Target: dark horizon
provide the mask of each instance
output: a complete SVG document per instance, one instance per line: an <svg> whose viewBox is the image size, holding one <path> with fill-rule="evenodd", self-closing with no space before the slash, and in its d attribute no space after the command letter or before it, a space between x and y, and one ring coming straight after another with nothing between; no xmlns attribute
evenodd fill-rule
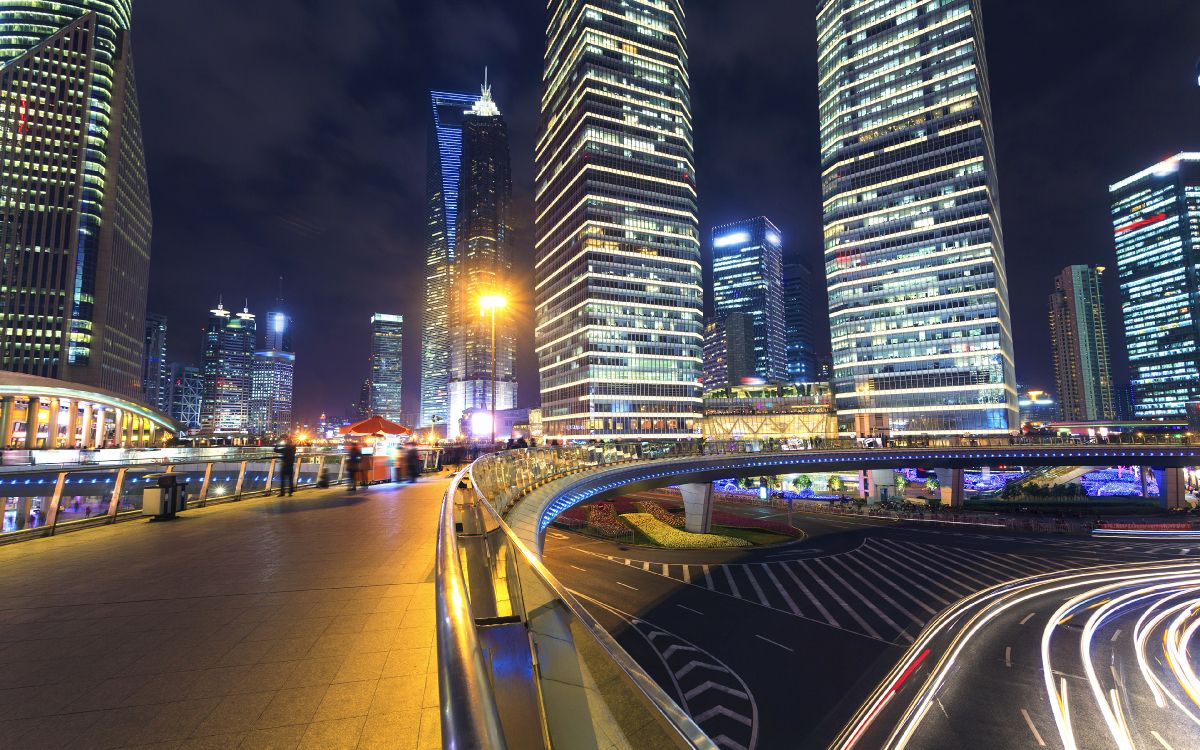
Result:
<svg viewBox="0 0 1200 750"><path fill-rule="evenodd" d="M419 325L424 274L425 158L429 89L474 91L486 67L511 134L517 273L528 280L532 258L532 151L538 116L544 24L541 7L512 10L499 3L457 2L403 9L385 0L364 0L349 8L329 0L310 0L301 11L277 1L248 8L233 3L180 0L170 4L137 4L133 34L155 222L149 310L169 316L169 358L198 364L204 319L220 294L266 313L283 275L285 304L295 323L297 358L295 414L299 423L348 410L368 369L369 317L374 312L402 313L406 317L405 411L415 411L419 384ZM1057 273L1072 263L1114 266L1107 186L1179 151L1200 150L1200 91L1196 79L1200 6L1177 0L1137 6L1115 0L1092 3L1084 26L1077 9L1031 2L983 2L1018 378L1023 384L1054 387L1045 307ZM711 227L762 213L782 229L788 254L800 256L814 268L818 310L824 309L817 132L814 9L774 0L756 4L754 13L714 0L695 0L687 5L702 243L707 257ZM530 300L518 300L520 403L537 403ZM1115 273L1108 273L1106 289L1114 375L1123 382L1126 370ZM818 348L828 349L827 326L820 315ZM287 13L289 34L278 34L279 17Z"/></svg>

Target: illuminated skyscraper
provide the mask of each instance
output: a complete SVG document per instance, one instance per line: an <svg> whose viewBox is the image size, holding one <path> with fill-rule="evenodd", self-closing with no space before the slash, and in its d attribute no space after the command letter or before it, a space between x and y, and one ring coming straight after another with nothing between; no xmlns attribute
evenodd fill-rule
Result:
<svg viewBox="0 0 1200 750"><path fill-rule="evenodd" d="M141 396L151 218L130 40L131 0L88 0L54 1L0 0L0 368L103 387L134 398Z"/></svg>
<svg viewBox="0 0 1200 750"><path fill-rule="evenodd" d="M1179 154L1111 186L1112 217L1126 346L1132 375L1134 419L1185 418L1187 404L1200 401L1200 152Z"/></svg>
<svg viewBox="0 0 1200 750"><path fill-rule="evenodd" d="M270 349L254 352L251 379L249 430L252 434L279 437L290 433L293 422L293 387L295 364L295 355L289 352Z"/></svg>
<svg viewBox="0 0 1200 750"><path fill-rule="evenodd" d="M703 350L702 287L684 10L681 0L625 2L618 0L550 0L541 118L535 151L536 343L539 358L542 417L546 438L683 438L698 432L701 402L699 381Z"/></svg>
<svg viewBox="0 0 1200 750"><path fill-rule="evenodd" d="M1019 428L1007 284L999 212L990 104L979 0L943 0L939 2L823 0L818 4L819 94L826 264L833 353L833 379L840 433L942 434L1005 433Z"/></svg>
<svg viewBox="0 0 1200 750"><path fill-rule="evenodd" d="M256 338L256 317L245 308L234 315L220 304L211 313L206 327L203 372L204 391L201 412L201 426L213 432L243 434L248 432L250 427L250 401L252 393L252 375Z"/></svg>
<svg viewBox="0 0 1200 750"><path fill-rule="evenodd" d="M485 81L480 99L464 118L462 129L462 149L455 264L449 306L450 371L449 388L449 434L454 435L465 409L490 410L493 388L496 394L496 410L515 408L517 392L515 373L515 335L507 308L497 310L495 350L496 380L492 382L491 318L481 315L480 298L491 295L510 297L512 259L511 242L511 176L507 126L491 96L491 88Z"/></svg>
<svg viewBox="0 0 1200 750"><path fill-rule="evenodd" d="M169 415L186 429L198 429L201 425L201 420L204 386L204 378L201 370L195 366L173 363L169 367L169 384L166 399Z"/></svg>
<svg viewBox="0 0 1200 750"><path fill-rule="evenodd" d="M431 95L432 111L431 127L428 140L427 187L428 217L424 316L422 328L420 425L446 424L449 416L449 377L450 365L449 298L456 257L460 172L462 153L462 129L465 113L480 99L478 94L433 91Z"/></svg>
<svg viewBox="0 0 1200 750"><path fill-rule="evenodd" d="M382 416L390 421L399 422L403 419L402 391L403 375L403 316L376 312L371 319L372 335L370 391L369 402L371 414Z"/></svg>
<svg viewBox="0 0 1200 750"><path fill-rule="evenodd" d="M143 399L145 403L165 413L168 409L167 392L169 381L167 354L167 334L168 322L165 316L153 313L148 313L145 320L145 342L143 368Z"/></svg>
<svg viewBox="0 0 1200 750"><path fill-rule="evenodd" d="M817 328L814 310L814 288L811 269L804 261L794 258L785 258L783 265L784 313L786 331L788 370L788 380L792 382L814 382L817 378L817 366L815 352L815 332Z"/></svg>
<svg viewBox="0 0 1200 750"><path fill-rule="evenodd" d="M1116 419L1101 278L1104 268L1084 265L1074 265L1066 267L1055 281L1055 290L1049 297L1049 318L1060 415L1065 421L1111 421Z"/></svg>
<svg viewBox="0 0 1200 750"><path fill-rule="evenodd" d="M764 216L715 227L712 231L713 265L713 304L717 319L723 319L731 313L740 312L749 316L753 324L752 355L745 377L755 377L772 382L785 382L788 376L782 264L782 235L773 223Z"/></svg>

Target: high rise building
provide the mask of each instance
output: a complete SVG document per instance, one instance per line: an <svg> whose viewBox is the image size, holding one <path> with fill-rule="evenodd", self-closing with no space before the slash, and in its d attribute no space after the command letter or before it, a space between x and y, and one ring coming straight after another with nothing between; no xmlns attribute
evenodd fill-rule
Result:
<svg viewBox="0 0 1200 750"><path fill-rule="evenodd" d="M757 339L754 319L748 312L732 312L721 319L709 322L705 327L703 373L703 389L722 388L726 386L761 383L764 379L755 374L756 350Z"/></svg>
<svg viewBox="0 0 1200 750"><path fill-rule="evenodd" d="M466 409L491 410L493 391L497 411L516 407L517 385L515 374L515 335L507 307L494 310L497 317L493 352L491 314L481 315L480 299L489 296L511 297L511 176L507 127L485 81L481 97L463 119L456 255L449 305L450 370L449 375L449 430L453 435ZM496 376L492 381L493 354L495 358Z"/></svg>
<svg viewBox="0 0 1200 750"><path fill-rule="evenodd" d="M293 425L293 384L295 364L295 355L289 352L271 349L255 351L252 365L249 422L249 430L252 434L279 437L289 433Z"/></svg>
<svg viewBox="0 0 1200 750"><path fill-rule="evenodd" d="M783 265L784 304L788 371L788 380L794 383L813 382L817 379L817 367L815 351L815 332L817 328L814 318L812 270L804 261L794 258L785 258Z"/></svg>
<svg viewBox="0 0 1200 750"><path fill-rule="evenodd" d="M428 144L426 184L428 216L427 222L426 279L421 347L421 383L420 387L421 425L445 424L449 416L449 379L450 361L449 300L457 249L458 201L462 152L462 127L466 114L479 100L479 94L432 91L431 95L432 115Z"/></svg>
<svg viewBox="0 0 1200 750"><path fill-rule="evenodd" d="M1101 279L1104 268L1084 265L1067 266L1055 280L1055 290L1049 297L1049 317L1060 417L1066 421L1113 421L1116 417Z"/></svg>
<svg viewBox="0 0 1200 750"><path fill-rule="evenodd" d="M1186 404L1200 400L1200 153L1180 153L1111 186L1112 217L1126 346L1132 375L1134 419L1186 418Z"/></svg>
<svg viewBox="0 0 1200 750"><path fill-rule="evenodd" d="M83 0L55 1L0 0L0 369L72 381L111 390L133 398L141 398L151 218L130 38L131 0Z"/></svg>
<svg viewBox="0 0 1200 750"><path fill-rule="evenodd" d="M168 322L165 316L149 312L145 319L145 334L144 357L142 376L142 400L147 404L164 413L168 410L167 392L169 385L169 377L167 357L167 332Z"/></svg>
<svg viewBox="0 0 1200 750"><path fill-rule="evenodd" d="M206 328L203 369L204 386L201 417L201 427L219 433L248 433L250 426L250 404L253 364L256 339L256 318L246 308L234 315L220 304L210 314Z"/></svg>
<svg viewBox="0 0 1200 750"><path fill-rule="evenodd" d="M545 438L685 438L698 433L702 402L699 384L703 349L702 283L683 1L554 0L550 2L540 127L536 144L535 227L535 337L539 360L542 416Z"/></svg>
<svg viewBox="0 0 1200 750"><path fill-rule="evenodd" d="M764 216L715 227L712 232L713 270L713 304L718 320L734 312L746 313L751 318L754 330L751 375L772 382L784 382L788 377L787 342L784 313L783 258L782 235L772 222Z"/></svg>
<svg viewBox="0 0 1200 750"><path fill-rule="evenodd" d="M403 316L376 312L371 318L372 342L370 391L370 410L373 415L378 415L395 422L402 420L403 330Z"/></svg>
<svg viewBox="0 0 1200 750"><path fill-rule="evenodd" d="M185 429L200 429L201 421L204 386L204 379L201 369L194 366L177 363L172 363L169 368L168 390L166 395L167 413Z"/></svg>
<svg viewBox="0 0 1200 750"><path fill-rule="evenodd" d="M990 102L979 0L944 0L937 2L821 0L818 7L819 93L826 266L833 352L833 381L841 434L1001 434L1019 428L1007 283L999 214Z"/></svg>

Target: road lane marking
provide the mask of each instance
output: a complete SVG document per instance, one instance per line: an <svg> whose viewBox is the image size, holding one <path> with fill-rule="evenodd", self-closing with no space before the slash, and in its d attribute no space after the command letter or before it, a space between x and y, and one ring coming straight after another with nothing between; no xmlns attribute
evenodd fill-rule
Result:
<svg viewBox="0 0 1200 750"><path fill-rule="evenodd" d="M676 606L699 615L703 616L704 613L700 611L687 606L681 604L677 604Z"/></svg>
<svg viewBox="0 0 1200 750"><path fill-rule="evenodd" d="M819 599L814 596L804 583L800 580L787 563L783 563L782 566L785 571L820 612L827 622L831 626L841 629L841 625L833 617L820 601Z"/></svg>
<svg viewBox="0 0 1200 750"><path fill-rule="evenodd" d="M877 580L893 589L898 593L932 616L936 616L938 611L930 607L889 577L880 576ZM875 569L865 561L858 558L857 551L851 554L830 558L850 569L849 563L853 562L868 575L877 576ZM924 626L925 621L919 618L913 617L917 622ZM855 572L860 579L867 580Z"/></svg>
<svg viewBox="0 0 1200 750"><path fill-rule="evenodd" d="M698 723L702 723L718 715L722 715L732 719L749 727L752 725L751 719L727 708L721 705L718 705L696 716L694 720Z"/></svg>
<svg viewBox="0 0 1200 750"><path fill-rule="evenodd" d="M616 581L617 585L620 585L629 589L637 591L638 589L637 588L619 581Z"/></svg>
<svg viewBox="0 0 1200 750"><path fill-rule="evenodd" d="M884 640L875 629L860 616L857 611L849 606L840 595L836 592L820 577L816 575L813 571L809 570L807 565L802 561L795 561L796 564L801 566L840 606L848 612L851 616L863 629L870 636L880 640Z"/></svg>
<svg viewBox="0 0 1200 750"><path fill-rule="evenodd" d="M569 566L573 568L582 572L587 572L587 570L586 569L573 564L569 564Z"/></svg>
<svg viewBox="0 0 1200 750"><path fill-rule="evenodd" d="M567 535L552 531L548 532L549 537L550 536L557 539L570 539Z"/></svg>
<svg viewBox="0 0 1200 750"><path fill-rule="evenodd" d="M1035 726L1030 715L1026 709L1022 708L1021 713L1027 725L1034 737L1037 743L1041 747L1045 747L1046 744Z"/></svg>
<svg viewBox="0 0 1200 750"><path fill-rule="evenodd" d="M723 565L719 568L724 572L727 582L728 582L734 597L741 599L740 591L735 583L727 565Z"/></svg>
<svg viewBox="0 0 1200 750"><path fill-rule="evenodd" d="M642 563L642 567L643 571L649 572L650 570L650 566L649 568L650 563L647 561L643 561Z"/></svg>
<svg viewBox="0 0 1200 750"><path fill-rule="evenodd" d="M724 667L710 663L697 660L693 660L679 670L674 673L677 679L684 677L693 670L697 668L705 668L727 673L730 671Z"/></svg>
<svg viewBox="0 0 1200 750"><path fill-rule="evenodd" d="M707 681L702 684L686 692L684 695L685 700L692 700L696 696L710 689L714 689L739 698L748 700L749 696L747 693L712 681Z"/></svg>
<svg viewBox="0 0 1200 750"><path fill-rule="evenodd" d="M1115 668L1115 664L1110 664L1110 670L1115 684L1121 687L1121 681L1117 673Z"/></svg>
<svg viewBox="0 0 1200 750"><path fill-rule="evenodd" d="M1150 734L1160 743L1165 750L1174 750L1174 748L1166 742L1166 741L1157 731L1151 730Z"/></svg>
<svg viewBox="0 0 1200 750"><path fill-rule="evenodd" d="M708 590L713 591L715 590L711 575L709 566L705 564L701 566L703 573L706 586Z"/></svg>
<svg viewBox="0 0 1200 750"><path fill-rule="evenodd" d="M757 638L794 653L794 649L758 634L755 634Z"/></svg>
<svg viewBox="0 0 1200 750"><path fill-rule="evenodd" d="M1019 623L1020 625L1024 625L1031 619L1036 615L1036 612L1032 612L1025 616Z"/></svg>
<svg viewBox="0 0 1200 750"><path fill-rule="evenodd" d="M869 610L885 622L899 634L903 632L904 628L900 626L859 591L857 587L853 587L848 583L823 559L819 559L814 562L825 569L838 583L851 592L869 608Z"/></svg>
<svg viewBox="0 0 1200 750"><path fill-rule="evenodd" d="M692 584L692 578L690 569L690 565L684 564L682 568L683 579L686 584Z"/></svg>
<svg viewBox="0 0 1200 750"><path fill-rule="evenodd" d="M902 562L884 555L881 551L864 547L861 551L863 556L871 559L878 566L882 566L886 569L892 567L903 568L913 575L906 580L911 586L918 589L944 607L950 606L950 601L935 593L915 579L920 578L929 579L921 575ZM956 595L955 600L961 599L961 595Z"/></svg>
<svg viewBox="0 0 1200 750"><path fill-rule="evenodd" d="M1012 650L1011 646L1005 646L1005 666L1011 668L1012 664Z"/></svg>
<svg viewBox="0 0 1200 750"><path fill-rule="evenodd" d="M748 564L744 566L741 566L748 578L761 604L766 607L773 608L756 579L751 568Z"/></svg>
<svg viewBox="0 0 1200 750"><path fill-rule="evenodd" d="M798 616L802 616L801 612L797 605L784 588L777 577L767 564L761 564L767 574L793 613Z"/></svg>
<svg viewBox="0 0 1200 750"><path fill-rule="evenodd" d="M700 653L699 649L695 647L686 645L675 644L670 646L662 652L662 657L665 659L670 659L677 651L690 651Z"/></svg>
<svg viewBox="0 0 1200 750"><path fill-rule="evenodd" d="M1110 642L1114 642L1118 639L1122 632L1121 628L1117 628L1113 634L1110 639Z"/></svg>

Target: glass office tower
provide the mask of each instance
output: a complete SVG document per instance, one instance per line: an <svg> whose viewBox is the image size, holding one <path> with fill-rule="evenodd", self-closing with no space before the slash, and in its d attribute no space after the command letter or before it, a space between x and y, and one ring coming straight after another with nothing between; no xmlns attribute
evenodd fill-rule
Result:
<svg viewBox="0 0 1200 750"><path fill-rule="evenodd" d="M446 425L449 414L449 395L448 390L450 363L449 298L455 261L462 146L462 127L466 112L480 99L478 94L432 91L431 95L432 111L431 127L428 139L427 172L427 194L428 212L425 301L421 345L420 426Z"/></svg>
<svg viewBox="0 0 1200 750"><path fill-rule="evenodd" d="M784 310L788 367L788 380L794 383L816 381L817 371L815 348L814 292L811 267L801 259L786 257L783 264Z"/></svg>
<svg viewBox="0 0 1200 750"><path fill-rule="evenodd" d="M699 384L703 345L702 286L684 14L681 0L630 3L619 0L550 0L541 123L535 149L536 344L539 358L542 417L546 439L616 438L685 438L698 433L702 401Z"/></svg>
<svg viewBox="0 0 1200 750"><path fill-rule="evenodd" d="M372 337L371 354L371 375L369 389L369 409L372 415L377 415L398 423L403 419L402 389L403 379L403 315L376 313L371 318Z"/></svg>
<svg viewBox="0 0 1200 750"><path fill-rule="evenodd" d="M783 236L767 216L761 216L712 228L713 270L713 306L717 320L722 320L731 313L740 312L749 315L754 325L754 353L748 376L776 383L787 381L787 330L784 325L783 298Z"/></svg>
<svg viewBox="0 0 1200 750"><path fill-rule="evenodd" d="M1052 349L1061 419L1067 421L1111 421L1116 418L1101 277L1105 268L1085 265L1073 265L1065 268L1055 281L1055 290L1049 297L1049 316Z"/></svg>
<svg viewBox="0 0 1200 750"><path fill-rule="evenodd" d="M822 0L818 12L820 123L826 262L833 354L833 380L841 434L1001 434L1019 428L1007 286L998 205L991 116L979 0L943 0L939 2Z"/></svg>
<svg viewBox="0 0 1200 750"><path fill-rule="evenodd" d="M210 312L205 337L203 372L204 391L201 407L201 427L216 433L246 434L249 430L253 363L257 335L255 316L245 308L235 315L220 304Z"/></svg>
<svg viewBox="0 0 1200 750"><path fill-rule="evenodd" d="M139 398L142 392L144 321L150 253L151 217L130 40L131 0L73 0L68 2L0 0L0 333L0 369L75 381Z"/></svg>
<svg viewBox="0 0 1200 750"><path fill-rule="evenodd" d="M1132 373L1134 419L1185 418L1188 404L1200 401L1200 207L1200 152L1178 154L1111 186L1112 216L1127 354Z"/></svg>
<svg viewBox="0 0 1200 750"><path fill-rule="evenodd" d="M462 150L455 266L449 308L450 371L449 376L449 436L459 435L461 418L466 410L491 410L494 390L496 410L516 407L517 385L515 374L515 336L508 307L496 310L494 349L492 337L491 314L481 315L480 299L493 294L508 298L512 287L511 209L512 189L507 125L491 96L491 88L485 81L480 99L466 115L462 127ZM493 354L497 376L492 380Z"/></svg>
<svg viewBox="0 0 1200 750"><path fill-rule="evenodd" d="M145 320L145 341L142 377L143 381L143 402L166 414L169 407L167 392L169 385L169 377L167 355L167 340L168 320L165 316L154 313L147 313Z"/></svg>

